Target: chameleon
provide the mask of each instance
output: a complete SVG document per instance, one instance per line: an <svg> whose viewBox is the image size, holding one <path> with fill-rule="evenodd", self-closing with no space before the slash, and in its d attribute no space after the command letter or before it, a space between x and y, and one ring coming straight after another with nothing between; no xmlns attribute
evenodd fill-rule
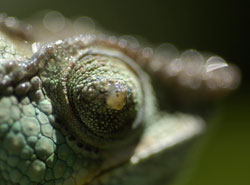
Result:
<svg viewBox="0 0 250 185"><path fill-rule="evenodd" d="M183 113L177 110L179 103L184 104L192 110L191 105L202 105L217 99L237 88L240 82L240 72L237 66L226 62L221 57L208 53L202 53L195 50L187 50L181 53L172 45L164 44L157 48L149 46L145 43L141 47L138 41L130 36L121 36L110 33L100 28L93 30L89 21L85 24L72 24L72 20L64 18L58 12L52 11L44 15L43 21L31 20L29 24L4 14L0 14L0 185L7 185L141 185L155 185L170 184L181 169L189 150L206 128L206 122L203 116L196 111L192 111ZM165 105L176 99L176 110L170 111Z"/></svg>

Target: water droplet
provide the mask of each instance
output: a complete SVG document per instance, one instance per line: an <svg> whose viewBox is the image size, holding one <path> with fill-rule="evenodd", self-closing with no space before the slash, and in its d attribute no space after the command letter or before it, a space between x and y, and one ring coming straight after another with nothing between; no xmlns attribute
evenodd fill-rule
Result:
<svg viewBox="0 0 250 185"><path fill-rule="evenodd" d="M17 21L14 17L9 17L5 20L5 24L7 27L11 27L16 26L14 25L18 22Z"/></svg>
<svg viewBox="0 0 250 185"><path fill-rule="evenodd" d="M85 16L83 16L78 18L74 21L73 25L75 34L76 33L77 34L90 33L94 31L95 29L95 24L93 20L89 17Z"/></svg>
<svg viewBox="0 0 250 185"><path fill-rule="evenodd" d="M123 39L119 39L118 44L121 48L126 48L128 43L127 40Z"/></svg>
<svg viewBox="0 0 250 185"><path fill-rule="evenodd" d="M166 43L162 44L155 49L155 57L162 59L166 61L170 61L178 57L179 57L179 52L176 47L169 43Z"/></svg>
<svg viewBox="0 0 250 185"><path fill-rule="evenodd" d="M185 62L193 62L191 63L196 62L204 62L204 58L203 57L198 51L191 49L189 50L187 50L182 53L180 58Z"/></svg>
<svg viewBox="0 0 250 185"><path fill-rule="evenodd" d="M195 76L200 74L204 68L204 66L205 62L203 57L202 54L195 50L191 49L182 53L181 57L180 57L183 62L183 66L185 73L189 76Z"/></svg>
<svg viewBox="0 0 250 185"><path fill-rule="evenodd" d="M64 16L60 13L56 11L51 11L49 12L45 15L43 19L43 23L46 29L52 32L58 32L62 30L63 30L63 29L65 25L65 20Z"/></svg>
<svg viewBox="0 0 250 185"><path fill-rule="evenodd" d="M123 39L127 41L128 46L132 48L138 48L139 47L139 43L136 38L130 35L126 35L119 38L119 39L123 40Z"/></svg>
<svg viewBox="0 0 250 185"><path fill-rule="evenodd" d="M32 45L32 52L35 53L41 48L41 44L38 42L34 42Z"/></svg>
<svg viewBox="0 0 250 185"><path fill-rule="evenodd" d="M227 67L228 65L225 60L220 57L216 56L213 56L209 58L206 62L206 72L210 72L220 68Z"/></svg>
<svg viewBox="0 0 250 185"><path fill-rule="evenodd" d="M179 58L175 58L177 59L172 60L168 66L167 65L166 70L169 76L176 76L183 68L183 63Z"/></svg>
<svg viewBox="0 0 250 185"><path fill-rule="evenodd" d="M153 53L153 52L152 48L148 47L147 47L143 49L142 52L143 57L147 58L152 57Z"/></svg>

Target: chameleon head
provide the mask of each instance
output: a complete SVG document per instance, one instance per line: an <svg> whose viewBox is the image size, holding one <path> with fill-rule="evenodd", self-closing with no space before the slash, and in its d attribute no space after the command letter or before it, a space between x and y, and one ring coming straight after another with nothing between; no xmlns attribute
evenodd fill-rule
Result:
<svg viewBox="0 0 250 185"><path fill-rule="evenodd" d="M237 76L233 67L229 72L206 74L202 67L201 63L194 62L193 51L191 59L186 54L168 61L160 54L154 56L150 48L136 48L134 44L130 46L125 39L117 40L113 37L84 35L74 38L70 38L50 44L45 44L40 48L34 47L33 55L26 58L21 51L15 49L9 39L0 33L0 154L0 184L93 184L155 184L160 183L173 177L180 167L189 144L193 143L193 138L203 131L203 122L199 117L180 114L166 114L162 111L157 110L155 97L147 76L137 64L142 65L157 83L163 79L163 83L174 78L175 86L182 75L187 79L185 85L190 86L198 80L201 88L208 82L218 82L219 86L215 85L210 87L217 89L232 87L232 82L240 80ZM208 58L207 72L226 65L217 62L218 58ZM10 31L10 35L20 37L20 31L16 30L16 22ZM0 27L8 21L0 16ZM162 98L160 102L166 102ZM54 11L53 15L58 15Z"/></svg>
<svg viewBox="0 0 250 185"><path fill-rule="evenodd" d="M49 58L46 58L46 62L45 67L41 70L40 75L46 94L53 104L54 111L60 118L62 125L66 127L67 132L76 137L80 142L100 148L108 148L116 146L132 141L142 127L143 123L145 98L144 95L144 85L145 81L142 81L141 75L144 75L140 68L129 58L120 52L109 47L94 44L86 50L82 49L79 53L79 46L76 54L71 47L70 51L61 53L58 47L56 54L50 51ZM65 41L64 45L69 44ZM83 44L82 41L77 44Z"/></svg>

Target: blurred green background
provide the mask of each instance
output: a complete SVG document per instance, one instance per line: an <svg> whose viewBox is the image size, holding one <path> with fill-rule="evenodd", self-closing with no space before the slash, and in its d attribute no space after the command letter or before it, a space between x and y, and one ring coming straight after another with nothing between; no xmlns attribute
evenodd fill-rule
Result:
<svg viewBox="0 0 250 185"><path fill-rule="evenodd" d="M29 17L36 12L40 10L47 9L57 10L67 17L86 16L94 18L102 26L107 29L117 33L127 35L129 34L141 36L156 45L160 43L167 42L173 43L177 48L181 49L194 48L203 51L211 51L240 66L243 73L243 81L241 87L233 94L222 101L218 102L217 108L206 133L201 139L199 146L195 148L187 164L192 169L180 175L175 185L250 185L250 76L248 71L249 55L249 51L247 47L250 43L248 27L250 23L250 7L248 2L228 0L210 0L206 1L198 0L167 0L163 1L151 0L129 0L125 1L113 0L72 0L68 1L56 0L45 0L41 1L35 0L0 0L0 12L5 12L12 16L23 18Z"/></svg>

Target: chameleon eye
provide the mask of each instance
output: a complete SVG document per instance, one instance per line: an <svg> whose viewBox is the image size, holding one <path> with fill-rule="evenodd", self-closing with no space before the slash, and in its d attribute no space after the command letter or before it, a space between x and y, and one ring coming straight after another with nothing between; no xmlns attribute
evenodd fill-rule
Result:
<svg viewBox="0 0 250 185"><path fill-rule="evenodd" d="M45 65L44 69L39 72L44 87L45 93L51 100L56 113L60 118L62 125L72 133L80 142L101 148L108 148L118 144L126 142L141 128L143 122L142 118L144 113L144 96L143 83L147 83L144 79L145 74L140 69L133 60L114 48L103 45L99 45L89 38L83 38L73 41L67 41L48 47L40 53L44 59L39 62ZM60 48L64 48L63 52Z"/></svg>

